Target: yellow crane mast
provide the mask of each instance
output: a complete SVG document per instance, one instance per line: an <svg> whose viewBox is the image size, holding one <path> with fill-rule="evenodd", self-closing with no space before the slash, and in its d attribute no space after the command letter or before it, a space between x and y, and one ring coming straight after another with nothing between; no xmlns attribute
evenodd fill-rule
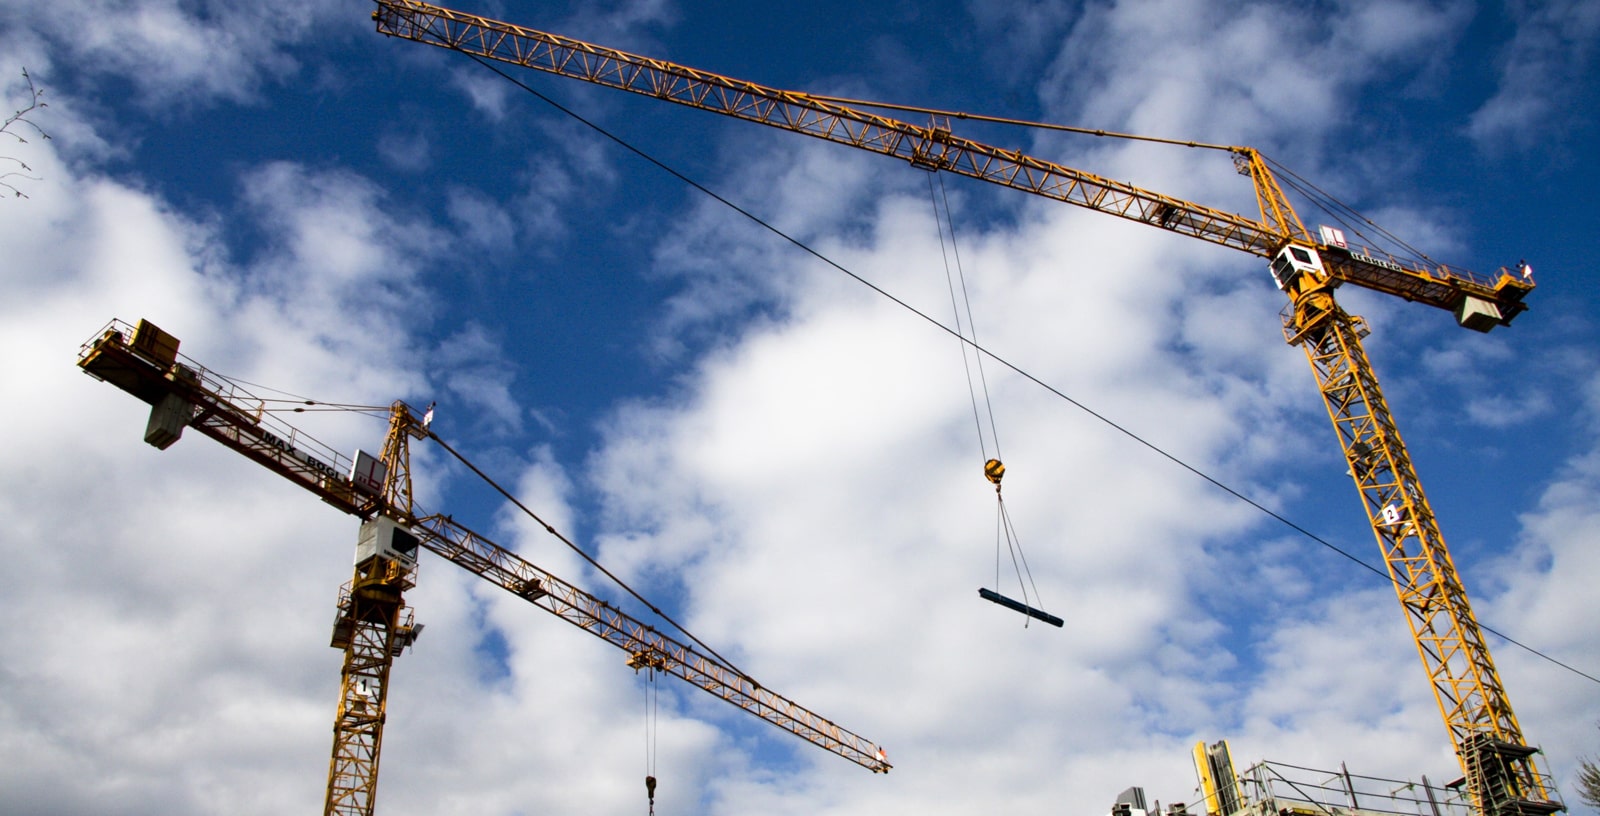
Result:
<svg viewBox="0 0 1600 816"><path fill-rule="evenodd" d="M383 726L386 722L389 673L394 661L422 632L402 596L416 584L418 538L406 529L405 520L413 518L408 441L425 437L402 402L391 407L389 428L378 460L358 451L349 479L361 491L374 494L377 512L360 526L352 580L342 587L330 646L344 650L340 699L336 715L325 810L327 816L369 816L374 811Z"/></svg>
<svg viewBox="0 0 1600 816"><path fill-rule="evenodd" d="M1418 649L1476 808L1484 816L1535 816L1565 809L1520 729L1414 468L1360 342L1368 332L1362 318L1345 313L1334 300L1334 289L1347 283L1453 312L1459 324L1484 333L1522 313L1533 282L1503 270L1490 279L1447 266L1397 259L1369 249L1354 250L1330 235L1310 236L1259 152L1249 147L1217 146L1232 152L1237 169L1255 183L1260 219L1204 206L959 136L951 131L949 113L920 126L858 109L840 100L766 86L412 0L376 0L375 27L383 34L631 92L906 160L914 166L982 180L1269 258L1272 277L1291 302L1282 327L1287 341L1305 350Z"/></svg>
<svg viewBox="0 0 1600 816"><path fill-rule="evenodd" d="M177 441L189 426L307 490L335 508L362 519L352 581L343 587L331 643L344 651L340 701L336 718L325 813L371 815L374 805L390 666L421 630L404 604L403 593L414 586L418 549L425 549L625 651L628 666L673 675L785 731L874 772L886 773L891 767L881 747L773 691L720 660L700 653L474 532L446 515L417 510L411 496L409 441L431 437L427 424L402 402L394 402L381 455L344 456L265 411L263 402L240 385L178 353L179 340L143 319L134 327L115 319L82 347L77 364L87 373L152 405L144 440L163 450Z"/></svg>

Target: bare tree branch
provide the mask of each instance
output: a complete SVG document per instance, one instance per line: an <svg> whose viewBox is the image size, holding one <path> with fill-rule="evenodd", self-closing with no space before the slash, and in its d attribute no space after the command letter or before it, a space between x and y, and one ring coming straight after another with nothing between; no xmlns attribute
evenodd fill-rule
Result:
<svg viewBox="0 0 1600 816"><path fill-rule="evenodd" d="M29 98L28 104L4 120L0 127L0 133L14 138L17 143L25 144L29 141L19 132L24 126L39 137L49 141L50 135L29 118L48 105L42 99L45 90L36 86L32 78L24 68L21 74L28 84ZM13 163L21 169L0 172L0 187L13 193L13 197L28 198L26 194L8 179L15 176L39 182L39 177L29 175L31 168L22 160L12 156L0 155L0 161Z"/></svg>

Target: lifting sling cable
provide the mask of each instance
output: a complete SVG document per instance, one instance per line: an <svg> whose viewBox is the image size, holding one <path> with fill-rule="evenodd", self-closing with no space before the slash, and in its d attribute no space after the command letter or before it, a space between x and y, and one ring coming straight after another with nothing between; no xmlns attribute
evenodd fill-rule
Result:
<svg viewBox="0 0 1600 816"><path fill-rule="evenodd" d="M951 330L930 316L819 252L810 246L618 136L511 76L475 54L456 48L479 65L643 160L730 209L819 261L941 330L953 334ZM1257 511L1366 570L1384 581L1392 581L1386 570L1368 563L1300 524L1150 442L1119 423L1007 360L979 347L974 349L977 354L991 356L996 362L1131 440ZM1600 683L1600 679L1480 622L1480 628L1538 657L1595 683ZM1049 125L1039 125L1050 129L1067 130L1095 135L1176 144L1182 146L1230 150L1229 146L1112 133L1098 130ZM834 98L815 96L825 101ZM976 118L962 113L961 118Z"/></svg>
<svg viewBox="0 0 1600 816"><path fill-rule="evenodd" d="M1002 535L1010 550L1011 558L1023 595L1023 601L1019 602L994 591L979 588L980 597L1018 612L1030 618L1039 620L1059 628L1063 627L1064 620L1027 603L1029 588L1036 600L1041 597L1004 502L1000 487L1000 481L1005 469L999 460L991 459L985 463L985 474L996 486L997 510L996 556L996 587L1000 586L1000 542Z"/></svg>
<svg viewBox="0 0 1600 816"><path fill-rule="evenodd" d="M656 775L656 763L658 724L659 692L656 682L656 667L650 666L645 668L645 745L646 769L645 784L648 802L648 815L653 816L657 782Z"/></svg>
<svg viewBox="0 0 1600 816"><path fill-rule="evenodd" d="M996 558L996 587L1000 586L1001 543L1003 539L1012 561L1024 601L1020 603L995 591L980 589L980 597L1058 627L1063 625L1062 620L1027 604L1030 587L1034 598L1039 599L1039 593L1003 499L1001 483L1005 468L1002 462L993 406L983 369L971 304L959 253L949 200L940 176L937 191L934 186L935 173L929 173L929 191L939 235L947 285L950 294L976 428L986 477L995 487L997 503ZM989 436L995 447L995 457L989 458L982 417L978 404L980 385L989 422ZM973 368L968 358L969 344L977 361L978 383L973 380ZM944 250L948 227L949 251ZM951 257L956 263L954 273L951 268Z"/></svg>
<svg viewBox="0 0 1600 816"><path fill-rule="evenodd" d="M564 544L592 567L643 605L652 613L683 634L707 655L717 661L740 677L755 682L752 678L705 643L603 565L594 557L535 513L512 493L479 468L432 431L425 429L426 435L454 458L528 517L543 526L546 531Z"/></svg>
<svg viewBox="0 0 1600 816"><path fill-rule="evenodd" d="M1000 544L1002 537L1007 545L1015 573L1022 591L1023 599L1026 604L1030 587L1034 598L1039 599L1039 593L1021 547L1020 538L1017 536L997 483L996 495L997 499L995 573L995 586L999 588L1001 571Z"/></svg>

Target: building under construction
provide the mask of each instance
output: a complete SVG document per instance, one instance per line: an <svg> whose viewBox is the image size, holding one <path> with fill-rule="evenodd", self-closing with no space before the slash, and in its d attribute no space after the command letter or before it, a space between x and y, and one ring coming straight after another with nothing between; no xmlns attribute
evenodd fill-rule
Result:
<svg viewBox="0 0 1600 816"><path fill-rule="evenodd" d="M1163 810L1161 802L1147 799L1144 789L1136 786L1122 792L1111 807L1110 816L1336 816L1472 816L1476 812L1465 776L1443 782L1424 776L1410 781L1352 774L1342 762L1337 770L1316 769L1263 759L1237 773L1226 740L1210 744L1198 743L1193 753L1198 784L1195 803L1173 802ZM1511 803L1505 796L1505 780L1486 779L1504 810L1533 816L1560 811L1557 801ZM1483 769L1488 776L1495 776L1495 769ZM1483 753L1493 757L1498 753L1491 749Z"/></svg>

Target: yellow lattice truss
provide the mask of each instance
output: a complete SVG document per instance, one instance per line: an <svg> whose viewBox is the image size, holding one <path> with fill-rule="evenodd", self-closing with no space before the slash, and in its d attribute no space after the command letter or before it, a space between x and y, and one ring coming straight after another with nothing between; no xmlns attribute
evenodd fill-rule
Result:
<svg viewBox="0 0 1600 816"><path fill-rule="evenodd" d="M1296 295L1293 311L1284 324L1287 338L1306 352L1389 572L1479 813L1490 814L1550 812L1554 791L1525 742L1434 515L1360 341L1366 333L1364 321L1339 309L1328 290L1314 285ZM1504 761L1490 759L1496 747L1518 746Z"/></svg>
<svg viewBox="0 0 1600 816"><path fill-rule="evenodd" d="M342 590L331 646L344 649L340 700L336 716L324 816L371 816L374 810L389 678L393 661L415 638L416 630L402 594L415 585L415 555L400 559L376 543L369 552L358 547L353 579ZM382 456L385 467L381 508L390 517L409 526L412 506L409 440L422 434L407 405L398 401L392 406Z"/></svg>
<svg viewBox="0 0 1600 816"><path fill-rule="evenodd" d="M1287 247L1306 257L1307 267L1272 271L1293 304L1285 335L1306 350L1356 480L1461 762L1485 816L1507 816L1508 810L1493 803L1478 754L1489 743L1514 747L1505 786L1515 801L1555 804L1523 740L1434 519L1360 345L1361 321L1345 314L1334 301L1333 287L1348 283L1454 312L1462 326L1482 331L1505 324L1526 308L1521 300L1534 286L1503 271L1489 279L1446 266L1387 257L1365 248L1323 245L1309 235L1258 151L1231 146L1237 168L1254 182L1261 219L1225 212L958 136L947 117L936 116L929 125L913 125L801 92L782 90L412 0L376 0L374 19L380 33L651 97L902 159L922 169L951 172L1266 257L1278 258Z"/></svg>
<svg viewBox="0 0 1600 816"><path fill-rule="evenodd" d="M340 700L335 722L325 814L344 816L371 816L374 809L389 678L393 660L410 641L414 628L409 610L403 606L402 592L411 586L410 574L402 565L375 558L356 568L356 578L341 591L340 616L335 626L334 645L344 648Z"/></svg>

